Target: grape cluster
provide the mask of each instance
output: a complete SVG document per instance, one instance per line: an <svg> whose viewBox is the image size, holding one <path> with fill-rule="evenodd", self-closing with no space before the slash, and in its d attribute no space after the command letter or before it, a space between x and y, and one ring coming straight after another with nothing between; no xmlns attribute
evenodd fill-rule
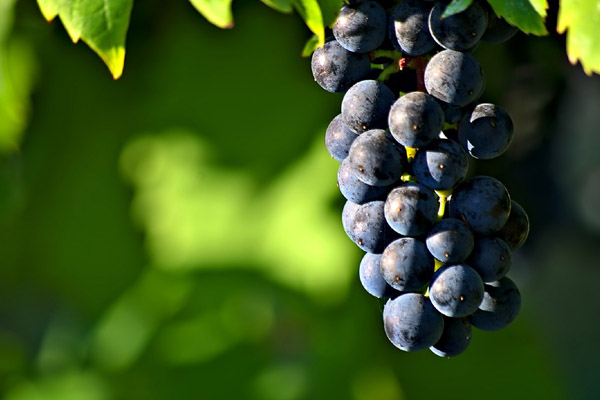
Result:
<svg viewBox="0 0 600 400"><path fill-rule="evenodd" d="M321 87L329 92L344 93L340 112L328 126L325 137L326 146L331 156L340 162L337 179L340 191L347 200L342 212L343 227L350 239L365 252L359 268L360 281L367 292L378 298L388 299L383 308L384 329L389 340L401 350L414 351L428 348L438 356L449 357L462 353L470 343L472 326L484 330L498 330L510 324L518 315L521 300L518 288L506 275L511 266L512 252L523 245L529 230L528 217L522 207L511 199L506 187L495 178L487 176L468 177L469 158L486 160L500 156L506 151L513 138L513 123L507 112L499 106L487 103L477 104L485 85L482 69L471 53L481 40L496 43L509 39L518 30L496 16L486 3L475 1L463 11L443 18L448 1L403 0L387 9L375 0L351 0L343 6L332 29L334 36L314 52L311 65L314 78Z"/></svg>

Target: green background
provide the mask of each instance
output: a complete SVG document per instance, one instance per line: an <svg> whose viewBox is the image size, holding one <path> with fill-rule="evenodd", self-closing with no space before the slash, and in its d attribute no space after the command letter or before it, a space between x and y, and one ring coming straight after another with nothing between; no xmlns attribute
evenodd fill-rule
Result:
<svg viewBox="0 0 600 400"><path fill-rule="evenodd" d="M329 157L323 143L324 129L339 110L341 96L322 91L312 78L309 60L298 56L310 34L298 16L279 14L256 1L234 1L235 28L223 31L208 24L187 2L137 1L128 35L124 77L114 82L96 55L82 44L73 45L58 21L47 24L32 1L17 2L12 23L5 21L1 63L12 88L2 87L0 133L21 136L19 148L5 150L0 171L0 392L7 400L52 399L360 399L597 399L600 394L597 365L600 309L597 254L600 234L600 135L600 80L567 63L561 37L535 38L520 34L504 46L481 45L475 54L487 74L484 99L508 109L517 127L513 145L501 159L472 164L470 173L495 175L505 183L513 198L525 207L533 224L529 241L515 256L510 276L519 284L523 298L522 313L512 326L497 332L475 331L469 350L455 359L441 359L428 352L404 353L391 346L383 332L380 303L361 288L357 274L361 253L344 234L340 219L343 201L336 188L337 162Z"/></svg>

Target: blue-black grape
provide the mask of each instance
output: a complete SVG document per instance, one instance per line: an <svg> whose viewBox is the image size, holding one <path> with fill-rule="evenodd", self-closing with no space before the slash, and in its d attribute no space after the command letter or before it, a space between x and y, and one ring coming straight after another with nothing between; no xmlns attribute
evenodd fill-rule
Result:
<svg viewBox="0 0 600 400"><path fill-rule="evenodd" d="M416 154L413 163L413 172L420 183L434 190L448 190L453 188L463 181L467 174L468 170L468 157L466 153L458 143L448 139L437 139L427 146L419 150Z"/></svg>
<svg viewBox="0 0 600 400"><path fill-rule="evenodd" d="M436 271L431 281L429 289L429 296L432 303L437 310L445 316L457 318L467 316L475 312L480 305L484 296L484 284L480 277L474 269L465 264L459 264L455 265L446 265Z"/></svg>
<svg viewBox="0 0 600 400"><path fill-rule="evenodd" d="M472 253L465 262L478 272L484 282L492 282L498 280L507 274L512 264L512 254L510 249L506 243L499 238L487 237L481 237L476 239Z"/></svg>
<svg viewBox="0 0 600 400"><path fill-rule="evenodd" d="M373 296L379 298L393 298L401 294L386 283L381 274L380 265L381 254L365 253L360 263L359 272L359 279L364 289Z"/></svg>
<svg viewBox="0 0 600 400"><path fill-rule="evenodd" d="M515 201L511 201L511 209L507 221L504 225L495 235L504 241L513 252L523 245L528 237L530 225L528 216L524 209Z"/></svg>
<svg viewBox="0 0 600 400"><path fill-rule="evenodd" d="M349 206L349 215L344 218L346 221L345 230L352 241L365 252L374 253L382 253L389 243L397 238L397 234L390 228L385 220L384 213L384 201L373 201L357 206L354 210Z"/></svg>
<svg viewBox="0 0 600 400"><path fill-rule="evenodd" d="M387 20L386 12L383 7L374 1L367 1L356 4L349 4L342 7L338 16L332 28L334 36L341 46L349 51L357 53L365 53L376 49L385 39L387 32L386 26Z"/></svg>
<svg viewBox="0 0 600 400"><path fill-rule="evenodd" d="M424 243L412 237L404 237L394 241L387 246L382 254L380 262L381 273L385 281L396 290L403 291L411 291L419 289L428 282L433 274L435 265L433 258L428 252Z"/></svg>
<svg viewBox="0 0 600 400"><path fill-rule="evenodd" d="M418 236L427 233L436 220L439 206L437 197L432 190L418 183L407 182L393 189L387 196L384 209L386 220L392 229L401 234L407 236Z"/></svg>
<svg viewBox="0 0 600 400"><path fill-rule="evenodd" d="M460 220L452 218L448 218L440 221L433 226L426 239L426 244L429 251L437 260L446 263L457 263L466 259L472 252L474 245L474 236L470 229Z"/></svg>
<svg viewBox="0 0 600 400"><path fill-rule="evenodd" d="M353 172L358 179L370 185L377 186L386 186L391 184L398 180L402 175L405 156L402 152L403 150L394 144L384 130L372 130L359 135L351 146L348 157L348 163Z"/></svg>
<svg viewBox="0 0 600 400"><path fill-rule="evenodd" d="M489 159L497 157L506 151L512 141L514 128L512 120L507 112L500 107L493 104L486 103L477 105L471 113L464 116L459 127L459 140L464 149L468 151L471 156L477 159Z"/></svg>
<svg viewBox="0 0 600 400"><path fill-rule="evenodd" d="M361 204L375 200L385 200L392 187L386 186L372 186L360 181L353 171L348 159L344 159L340 165L337 176L338 186L341 193L346 199L354 203Z"/></svg>
<svg viewBox="0 0 600 400"><path fill-rule="evenodd" d="M405 147L418 148L425 146L438 137L444 123L444 114L441 107L433 97L422 92L412 92L404 95L397 100L392 106L389 112L388 122L390 132L397 141Z"/></svg>
<svg viewBox="0 0 600 400"><path fill-rule="evenodd" d="M444 317L444 329L441 337L436 344L430 347L430 350L435 354L441 357L453 357L458 355L465 351L470 343L472 335L472 328L470 322L465 318L456 318Z"/></svg>
<svg viewBox="0 0 600 400"><path fill-rule="evenodd" d="M443 330L444 321L442 316L432 305L428 298L420 294L414 293L403 294L392 300L388 300L384 306L383 315L385 333L390 341L398 348L405 351L416 351L425 349L435 344L441 337Z"/></svg>
<svg viewBox="0 0 600 400"><path fill-rule="evenodd" d="M428 25L428 21L431 5L424 4L422 0L407 0L396 5L390 14L388 25L389 35L393 45L399 50L410 56L418 56L427 53L435 47L435 42L429 32Z"/></svg>
<svg viewBox="0 0 600 400"><path fill-rule="evenodd" d="M375 129L386 129L389 110L395 99L393 92L383 83L373 80L363 80L352 86L346 93L342 101L341 111L344 124L350 129L359 134L368 130Z"/></svg>
<svg viewBox="0 0 600 400"><path fill-rule="evenodd" d="M508 192L502 183L494 178L486 176L476 176L458 186L453 192L449 202L450 217L464 220L475 233L482 235L490 235L496 232L503 227L507 220L511 209L511 200Z"/></svg>
<svg viewBox="0 0 600 400"><path fill-rule="evenodd" d="M484 84L483 73L480 65L471 55L453 50L444 50L432 57L426 67L424 76L425 84L428 93L438 99L456 107L462 107L476 100L480 95Z"/></svg>
<svg viewBox="0 0 600 400"><path fill-rule="evenodd" d="M498 281L486 284L483 300L477 311L469 317L471 324L477 328L488 331L498 330L507 326L516 319L520 310L521 302L521 296L519 290L511 279L504 277Z"/></svg>
<svg viewBox="0 0 600 400"><path fill-rule="evenodd" d="M345 93L351 86L365 78L371 72L371 65L368 55L353 53L345 50L335 39L325 43L323 47L319 48L313 53L311 65L313 76L316 82L324 89L330 92L341 93Z"/></svg>
<svg viewBox="0 0 600 400"><path fill-rule="evenodd" d="M429 30L433 38L438 44L446 49L460 51L466 51L475 47L479 42L487 27L487 15L482 6L475 2L463 11L444 18L442 17L447 5L441 2L435 5L432 9L429 18Z"/></svg>
<svg viewBox="0 0 600 400"><path fill-rule="evenodd" d="M492 10L488 10L488 24L487 28L482 37L481 40L489 43L496 44L504 42L510 39L518 32L518 28L514 26L509 24L503 19L497 16Z"/></svg>
<svg viewBox="0 0 600 400"><path fill-rule="evenodd" d="M340 113L331 121L327 128L325 136L325 144L328 151L334 159L340 162L348 156L348 152L351 145L358 135L353 132L344 125Z"/></svg>

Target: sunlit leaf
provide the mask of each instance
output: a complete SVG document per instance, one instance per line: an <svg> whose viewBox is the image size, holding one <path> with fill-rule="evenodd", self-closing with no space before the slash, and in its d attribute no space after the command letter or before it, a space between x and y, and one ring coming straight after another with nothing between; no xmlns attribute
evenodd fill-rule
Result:
<svg viewBox="0 0 600 400"><path fill-rule="evenodd" d="M441 18L445 18L463 11L469 7L472 4L473 0L453 0L446 8Z"/></svg>
<svg viewBox="0 0 600 400"><path fill-rule="evenodd" d="M567 52L570 62L574 64L580 61L586 74L600 73L600 36L599 32L600 22L600 6L597 0L562 0L560 6L557 30L560 34L568 30L567 35Z"/></svg>
<svg viewBox="0 0 600 400"><path fill-rule="evenodd" d="M232 0L190 0L191 4L211 23L221 28L232 28L234 25L233 17L231 7Z"/></svg>
<svg viewBox="0 0 600 400"><path fill-rule="evenodd" d="M517 27L523 32L540 36L547 35L548 33L545 27L544 22L546 16L547 0L487 0L497 15L503 18L509 23Z"/></svg>
<svg viewBox="0 0 600 400"><path fill-rule="evenodd" d="M305 44L305 45L302 51L302 56L305 57L309 57L317 48L319 44L319 38L315 35L313 35Z"/></svg>
<svg viewBox="0 0 600 400"><path fill-rule="evenodd" d="M317 0L293 0L293 4L296 9L309 28L317 37L319 46L325 43L325 27L323 17L320 6Z"/></svg>
<svg viewBox="0 0 600 400"><path fill-rule="evenodd" d="M289 13L293 11L292 2L292 0L261 0L263 3L276 10L285 13Z"/></svg>
<svg viewBox="0 0 600 400"><path fill-rule="evenodd" d="M86 43L98 54L108 67L115 79L119 78L123 71L125 55L125 40L132 8L133 0L81 0L77 1L59 0L38 0L38 4L42 13L47 20L51 21L58 15L73 42L77 42L80 38Z"/></svg>

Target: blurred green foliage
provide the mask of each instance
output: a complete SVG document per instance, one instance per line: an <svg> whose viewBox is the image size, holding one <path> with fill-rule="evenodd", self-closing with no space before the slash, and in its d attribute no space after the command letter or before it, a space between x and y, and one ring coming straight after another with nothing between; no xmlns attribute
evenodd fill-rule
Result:
<svg viewBox="0 0 600 400"><path fill-rule="evenodd" d="M308 33L299 17L280 14L256 2L234 1L235 29L222 31L204 21L189 4L151 1L135 4L128 39L128 67L120 81L113 82L89 51L72 45L59 24L47 25L32 2L18 2L12 22L5 12L3 42L14 44L16 72L8 80L20 93L5 104L24 110L18 126L2 115L0 128L14 126L12 143L22 143L1 161L0 189L0 395L7 399L257 399L272 400L327 399L385 400L447 398L479 399L536 398L551 399L595 398L600 392L593 376L596 350L588 348L599 329L588 311L573 312L564 297L576 299L586 279L566 278L559 272L588 263L599 234L593 223L586 234L576 226L569 241L556 235L579 205L567 206L560 196L568 191L544 163L553 139L593 130L594 112L582 113L575 134L566 122L557 135L553 111L563 110L557 97L572 72L561 60L561 45L550 38L534 42L521 36L511 48L482 46L478 53L488 77L487 99L507 106L519 128L512 150L503 160L475 165L472 172L498 175L530 213L534 225L531 241L516 258L513 270L525 298L521 315L511 327L498 332L475 332L470 350L453 360L440 359L427 352L411 354L398 351L384 337L379 302L364 292L358 281L359 250L346 238L340 223L341 199L335 186L336 162L330 159L323 145L323 129L339 111L340 96L325 93L313 82L308 61L298 56ZM579 77L570 82L589 104L598 104L599 87ZM572 176L598 170L591 149L575 167L558 168ZM597 195L592 172L582 195L588 205ZM544 189L547 196L541 206L534 197ZM559 208L566 218L549 218ZM582 138L576 152L592 142ZM589 293L590 309L597 299Z"/></svg>

